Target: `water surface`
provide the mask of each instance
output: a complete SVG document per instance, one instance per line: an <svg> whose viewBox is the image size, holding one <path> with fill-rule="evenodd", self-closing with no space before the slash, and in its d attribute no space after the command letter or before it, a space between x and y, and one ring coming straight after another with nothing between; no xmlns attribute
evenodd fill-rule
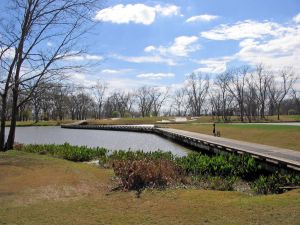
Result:
<svg viewBox="0 0 300 225"><path fill-rule="evenodd" d="M111 150L119 150L121 149L126 150L130 149L133 150L154 151L159 150L166 151L170 151L174 154L181 156L186 154L189 150L182 146L154 134L122 131L93 130L69 129L65 129L58 127L50 127L17 127L16 132L16 142L27 144L62 144L66 142L70 143L72 145L85 145L91 147L98 147L96 146L104 147Z"/></svg>

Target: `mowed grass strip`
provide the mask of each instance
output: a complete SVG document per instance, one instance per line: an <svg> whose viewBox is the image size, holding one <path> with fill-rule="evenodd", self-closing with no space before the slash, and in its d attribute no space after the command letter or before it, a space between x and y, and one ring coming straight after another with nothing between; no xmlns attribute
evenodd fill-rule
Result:
<svg viewBox="0 0 300 225"><path fill-rule="evenodd" d="M185 117L188 121L175 122L175 116L171 116L169 117L147 117L141 118L143 117L135 118L118 118L112 119L110 118L97 120L93 119L89 119L87 120L88 124L95 125L122 125L145 124L160 124L162 120L167 121L167 120L173 123L183 124L196 123L194 122L200 123L223 122L225 122L220 118L209 116L202 116L193 118L189 116ZM259 117L255 120L252 121L255 122L267 122L265 123L272 122L299 122L300 120L300 115L281 115L279 120L277 120L277 116L267 116L266 119L260 119ZM231 122L235 123L237 122L241 122L239 117L235 116L231 116L229 121L226 122ZM244 120L247 122L247 119Z"/></svg>
<svg viewBox="0 0 300 225"><path fill-rule="evenodd" d="M152 124L161 123L162 120L170 120L173 124L175 117L145 117L143 118L128 118L110 119L112 118L98 120L92 119L88 119L88 124L99 125L103 124L104 125L122 125L145 124ZM37 122L31 120L25 121L17 121L17 126L58 126L64 124L73 123L78 120L73 120L67 119L62 121L58 120L41 121ZM279 121L277 120L277 116L269 116L264 120L257 120L253 122L300 122L300 115L281 115ZM201 123L222 122L222 119L218 120L216 117L208 116L202 116L196 119L191 120L190 116L186 117L188 121L184 122L176 122L180 124L187 123L193 123L197 122ZM240 122L240 118L236 116L232 116L230 122ZM10 126L10 121L6 121L6 126Z"/></svg>
<svg viewBox="0 0 300 225"><path fill-rule="evenodd" d="M76 120L61 120L63 121L58 120L40 121L37 122L30 120L26 121L17 121L16 125L19 127L34 126L59 126L63 124L67 124L76 122ZM7 121L6 124L7 127L11 126L10 125L10 121Z"/></svg>
<svg viewBox="0 0 300 225"><path fill-rule="evenodd" d="M95 125L125 125L144 124L154 124L158 122L158 121L174 119L174 117L143 117L138 118L122 118L110 119L112 118L104 119L97 119L99 120L91 119L87 120L88 124Z"/></svg>
<svg viewBox="0 0 300 225"><path fill-rule="evenodd" d="M216 124L216 131L220 131L222 137L234 139L249 142L257 143L262 144L295 150L300 151L300 126L279 125L257 124ZM167 127L189 131L212 135L213 130L213 126L210 124L200 124L195 123L191 124L172 124L164 126Z"/></svg>
<svg viewBox="0 0 300 225"><path fill-rule="evenodd" d="M10 151L6 153L0 153L0 224L114 224L197 224L299 224L300 218L300 190L295 190L281 195L253 196L236 192L226 192L190 189L145 190L139 199L134 192L110 191L113 174L111 170L102 169L81 163L75 163L50 157L21 152Z"/></svg>

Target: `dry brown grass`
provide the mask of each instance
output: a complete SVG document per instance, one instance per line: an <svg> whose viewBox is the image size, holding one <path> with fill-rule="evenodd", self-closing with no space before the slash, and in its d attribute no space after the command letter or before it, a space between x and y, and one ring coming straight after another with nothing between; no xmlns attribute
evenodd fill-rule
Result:
<svg viewBox="0 0 300 225"><path fill-rule="evenodd" d="M11 151L7 153L0 153L0 224L62 224L66 225L83 224L106 224L170 224L174 225L185 224L273 224L299 224L300 218L300 189L280 195L258 196L251 196L236 192L227 192L200 190L168 189L164 191L147 190L142 193L141 198L136 198L135 192L109 192L111 181L112 171L98 168L80 163L74 163L38 155Z"/></svg>
<svg viewBox="0 0 300 225"><path fill-rule="evenodd" d="M68 119L69 120L61 120L63 121L57 120L42 121L36 122L31 120L25 121L17 121L17 126L60 126L62 124L67 124L76 122L76 121ZM10 126L10 121L7 121L6 124L6 126Z"/></svg>
<svg viewBox="0 0 300 225"><path fill-rule="evenodd" d="M17 152L19 153L13 152L7 155L1 156L0 161L0 204L7 201L22 205L44 199L51 199L55 200L72 197L90 194L96 191L103 191L103 188L107 190L108 179L105 173L106 171L102 171L84 164L78 164L62 160L54 159L42 156ZM100 181L104 179L105 185ZM13 157L10 155L16 155Z"/></svg>

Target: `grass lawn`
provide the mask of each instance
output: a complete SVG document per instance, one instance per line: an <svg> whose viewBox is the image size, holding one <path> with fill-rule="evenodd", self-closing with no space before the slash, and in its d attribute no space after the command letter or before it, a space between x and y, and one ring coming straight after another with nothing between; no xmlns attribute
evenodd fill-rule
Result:
<svg viewBox="0 0 300 225"><path fill-rule="evenodd" d="M145 117L143 118L130 118L110 119L111 118L106 119L102 119L98 120L90 119L88 121L89 124L94 124L113 125L122 125L143 124L153 124L158 123L159 125L158 121L167 120L172 120L176 117ZM277 120L277 116L268 116L266 120L262 120L252 121L255 122L264 122L268 123L269 122L299 122L300 120L300 115L281 115L279 120ZM212 118L212 116L202 116L198 118L191 121L191 117L185 117L190 121L184 122L177 122L180 124L186 124L198 122L201 123L222 122L222 120L218 121L217 118ZM230 122L240 122L239 117L235 116L232 116Z"/></svg>
<svg viewBox="0 0 300 225"><path fill-rule="evenodd" d="M153 124L158 123L159 125L158 121L167 120L172 120L176 117L145 117L143 118L131 118L109 119L102 119L100 120L88 119L88 123L91 124L121 125L144 124ZM44 121L40 121L36 123L35 122L30 120L31 121L17 121L17 126L58 126L62 124L64 124L73 123L77 121L71 120L66 120L60 121L54 120ZM300 121L300 115L282 115L280 119L280 121L278 121L276 116L270 116L266 119L268 120L260 121L256 121L259 122L293 122ZM190 122L191 116L186 118L190 121L185 122L177 122L180 124L185 124L194 123L196 122L203 123L218 122L217 119L214 119L210 116L202 116L197 119ZM231 117L231 122L240 122L239 118L237 117ZM7 125L8 127L10 123L8 120ZM223 121L218 121L221 122Z"/></svg>
<svg viewBox="0 0 300 225"><path fill-rule="evenodd" d="M299 224L300 218L300 190L295 190L281 195L253 196L236 192L226 192L190 189L169 189L164 191L154 190L148 190L143 192L140 198L137 198L134 192L111 192L113 171L105 169L100 169L93 166L81 163L75 163L50 157L14 151L0 153L0 224L176 224Z"/></svg>
<svg viewBox="0 0 300 225"><path fill-rule="evenodd" d="M64 124L73 123L77 121L71 120L65 120L61 121L57 120L41 121L40 121L36 123L35 121L30 120L28 121L17 121L17 126L61 126L59 125ZM8 120L6 123L6 126L10 126L10 122Z"/></svg>
<svg viewBox="0 0 300 225"><path fill-rule="evenodd" d="M126 118L112 119L108 119L92 120L92 119L87 121L89 125L90 124L113 125L123 125L142 124L153 124L158 122L156 121L159 121L172 119L175 117L146 117L142 118Z"/></svg>
<svg viewBox="0 0 300 225"><path fill-rule="evenodd" d="M300 126L277 125L257 124L216 124L216 131L220 131L222 137L257 143L274 146L300 151ZM211 124L199 124L196 123L192 124L175 124L165 125L167 127L184 130L201 133L212 135L213 127Z"/></svg>

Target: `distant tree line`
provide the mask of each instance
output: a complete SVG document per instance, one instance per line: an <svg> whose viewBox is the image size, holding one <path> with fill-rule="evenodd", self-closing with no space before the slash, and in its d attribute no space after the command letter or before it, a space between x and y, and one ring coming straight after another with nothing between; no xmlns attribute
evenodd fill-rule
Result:
<svg viewBox="0 0 300 225"><path fill-rule="evenodd" d="M44 83L40 83L34 92L31 98L26 101L18 111L17 120L33 120L37 122L40 120L62 120L67 119L78 120L82 120L90 118L96 119L116 117L144 117L164 115L165 116L193 116L210 115L216 119L226 121L230 121L232 116L238 116L241 121L251 122L260 119L264 119L269 115L277 115L278 119L281 114L300 114L300 95L295 89L296 76L291 68L284 68L283 70L275 72L271 70L267 70L263 65L259 65L254 69L250 70L250 68L245 66L232 69L211 78L207 75L192 73L187 79L184 86L175 90L168 88L145 86L132 90L126 91L121 91L111 90L105 82L97 81L95 85L88 87L80 87L66 83L59 84L50 82ZM23 100L21 95L20 101Z"/></svg>

